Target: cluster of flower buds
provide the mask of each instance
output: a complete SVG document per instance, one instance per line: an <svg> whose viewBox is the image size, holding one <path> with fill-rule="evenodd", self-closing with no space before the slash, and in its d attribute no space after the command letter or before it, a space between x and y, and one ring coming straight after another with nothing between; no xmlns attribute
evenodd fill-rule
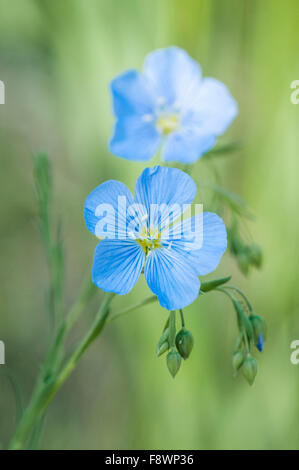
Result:
<svg viewBox="0 0 299 470"><path fill-rule="evenodd" d="M237 223L234 221L229 230L230 252L236 257L239 268L244 275L248 275L252 267L260 269L262 265L262 260L263 258L262 251L259 245L255 243L246 243L242 238L239 231Z"/></svg>
<svg viewBox="0 0 299 470"><path fill-rule="evenodd" d="M261 352L263 351L264 343L266 339L266 322L260 317L250 312L249 317L247 314L241 302L234 300L233 303L236 311L239 330L239 334L234 349L232 359L233 368L236 372L241 370L244 376L251 386L254 382L258 368L257 361L251 354L251 346L253 342L257 349Z"/></svg>
<svg viewBox="0 0 299 470"><path fill-rule="evenodd" d="M193 348L194 341L191 332L186 329L183 322L182 327L176 335L175 333L175 315L173 321L172 319L172 326L170 318L172 314L176 315L175 312L171 312L170 316L165 325L164 330L158 342L156 349L156 353L158 357L168 351L166 359L168 369L173 378L174 378L180 368L182 357L185 361L189 357Z"/></svg>

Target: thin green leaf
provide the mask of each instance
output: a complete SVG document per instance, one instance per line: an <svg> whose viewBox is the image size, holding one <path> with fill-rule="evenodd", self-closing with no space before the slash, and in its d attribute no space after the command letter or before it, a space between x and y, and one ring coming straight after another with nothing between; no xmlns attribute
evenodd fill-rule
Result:
<svg viewBox="0 0 299 470"><path fill-rule="evenodd" d="M20 420L23 414L24 408L24 403L22 389L20 384L17 378L13 372L6 366L4 375L6 376L13 390L14 394L16 410L16 422L18 423Z"/></svg>
<svg viewBox="0 0 299 470"><path fill-rule="evenodd" d="M215 147L205 154L203 156L205 159L216 156L226 156L236 151L241 149L243 146L241 141L234 141L232 142L227 144L221 145L219 145Z"/></svg>
<svg viewBox="0 0 299 470"><path fill-rule="evenodd" d="M200 290L203 293L209 292L217 287L222 285L226 283L230 280L232 276L228 276L226 277L217 279L209 281L203 282L201 283Z"/></svg>

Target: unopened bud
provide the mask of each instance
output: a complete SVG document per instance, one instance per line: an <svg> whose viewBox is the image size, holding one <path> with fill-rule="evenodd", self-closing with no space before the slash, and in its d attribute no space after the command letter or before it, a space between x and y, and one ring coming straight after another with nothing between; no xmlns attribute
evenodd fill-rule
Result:
<svg viewBox="0 0 299 470"><path fill-rule="evenodd" d="M251 244L253 245L249 245L248 249L249 251L250 260L254 266L255 265L258 268L260 268L262 264L263 253L259 245L255 244Z"/></svg>
<svg viewBox="0 0 299 470"><path fill-rule="evenodd" d="M169 345L168 341L169 335L169 328L167 327L163 332L157 344L156 349L156 353L157 357L161 356L164 353L169 349Z"/></svg>
<svg viewBox="0 0 299 470"><path fill-rule="evenodd" d="M254 382L257 372L258 367L257 365L257 361L252 356L248 355L244 362L243 367L243 374L246 379L251 386Z"/></svg>
<svg viewBox="0 0 299 470"><path fill-rule="evenodd" d="M234 300L233 302L235 309L237 313L238 323L240 332L242 332L244 327L246 332L247 336L250 341L252 340L254 336L254 332L252 323L243 308L242 304L238 301Z"/></svg>
<svg viewBox="0 0 299 470"><path fill-rule="evenodd" d="M187 330L183 327L178 333L175 340L177 349L184 360L188 358L193 348L194 341L191 332Z"/></svg>
<svg viewBox="0 0 299 470"><path fill-rule="evenodd" d="M168 342L165 342L161 345L158 344L156 349L156 353L157 357L159 357L165 353L169 348L169 346Z"/></svg>
<svg viewBox="0 0 299 470"><path fill-rule="evenodd" d="M264 345L266 338L267 329L265 321L260 317L257 315L251 315L249 318L252 324L254 333L254 338L257 349L261 352L263 351Z"/></svg>
<svg viewBox="0 0 299 470"><path fill-rule="evenodd" d="M234 353L232 358L232 362L234 370L239 370L242 365L243 365L245 357L243 351L238 351Z"/></svg>
<svg viewBox="0 0 299 470"><path fill-rule="evenodd" d="M178 371L180 367L181 363L181 357L179 353L177 352L175 348L172 348L170 352L168 353L167 358L167 366L169 371L173 378L174 378Z"/></svg>
<svg viewBox="0 0 299 470"><path fill-rule="evenodd" d="M248 256L247 251L243 251L239 253L238 252L237 259L239 268L244 275L247 276L249 272L249 265L250 265Z"/></svg>

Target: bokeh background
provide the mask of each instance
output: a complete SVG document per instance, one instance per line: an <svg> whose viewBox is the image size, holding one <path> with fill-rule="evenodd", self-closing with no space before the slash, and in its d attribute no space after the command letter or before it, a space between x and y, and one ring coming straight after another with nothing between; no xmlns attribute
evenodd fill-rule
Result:
<svg viewBox="0 0 299 470"><path fill-rule="evenodd" d="M233 155L212 160L225 187L241 194L257 217L249 230L264 249L264 267L247 278L239 272L233 259L226 253L216 275L232 274L234 282L248 293L256 311L267 320L269 331L265 352L259 357L259 372L254 387L249 387L242 377L232 378L231 353L237 331L234 313L228 300L219 294L206 295L185 310L186 321L195 338L194 351L173 382L166 368L165 358L155 358L155 346L166 318L166 312L157 305L149 306L109 325L102 336L83 358L79 366L49 407L40 446L49 449L286 449L299 447L299 367L290 363L290 341L299 338L299 250L298 129L299 107L290 103L290 82L299 78L298 31L299 4L297 0L278 2L271 0L183 0L23 0L19 2L0 0L0 78L6 84L6 104L0 107L0 188L0 257L0 339L6 343L6 366L0 366L0 441L5 448L15 426L15 405L11 385L6 376L9 369L17 377L27 402L47 347L50 329L45 307L45 290L49 279L36 222L37 209L32 174L32 155L39 150L47 150L51 156L55 181L55 216L62 218L67 261L65 288L65 309L69 307L78 294L82 278L89 273L96 241L85 228L82 213L84 199L94 187L109 178L120 179L132 188L144 165L122 160L108 153L107 144L113 122L108 86L112 77L128 68L141 68L144 56L153 49L174 44L184 48L202 65L204 75L216 77L225 83L239 102L240 114L222 141L241 140L244 147ZM149 291L141 280L132 293L115 301L115 310L142 299ZM94 310L90 307L71 341L76 340L89 323ZM210 178L207 164L203 160L195 167L199 178ZM100 302L100 292L94 306Z"/></svg>

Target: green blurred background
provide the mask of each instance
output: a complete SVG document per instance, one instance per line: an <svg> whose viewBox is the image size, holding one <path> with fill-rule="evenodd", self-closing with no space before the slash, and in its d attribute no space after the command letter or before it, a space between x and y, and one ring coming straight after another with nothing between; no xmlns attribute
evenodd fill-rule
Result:
<svg viewBox="0 0 299 470"><path fill-rule="evenodd" d="M0 78L6 84L6 104L0 107L1 172L0 229L0 337L6 344L6 366L0 366L0 440L5 447L15 427L15 407L12 390L4 374L9 367L20 380L27 403L47 345L49 322L45 312L45 291L48 279L46 265L36 224L37 209L32 174L32 154L38 150L47 150L51 155L55 180L55 213L63 219L67 264L65 308L77 297L81 279L89 273L96 241L85 228L82 213L85 196L106 178L120 179L132 188L144 166L108 155L107 144L113 122L108 85L114 76L128 68L141 68L144 56L155 48L178 45L200 62L205 76L213 76L226 83L239 103L240 114L223 140L242 139L244 149L230 156L214 160L224 186L243 195L258 219L249 228L264 250L264 267L245 279L227 253L222 261L216 275L233 274L233 282L248 293L256 311L267 320L269 331L265 352L259 358L259 372L254 387L249 387L242 377L232 378L231 353L237 331L234 313L228 300L216 293L201 298L185 311L186 321L195 338L194 351L173 382L166 368L164 357L155 359L155 346L166 318L166 312L157 305L150 306L108 326L103 335L84 357L79 366L49 407L40 447L50 449L180 449L299 448L299 367L290 363L290 342L299 338L299 291L297 286L299 273L298 170L298 127L299 107L290 103L290 83L299 77L298 42L299 1L247 0L45 0L0 1ZM139 300L149 293L142 279L132 293L115 301L115 310ZM73 343L87 326L93 313L91 308L72 337ZM207 164L202 161L197 164L197 175L208 178Z"/></svg>

